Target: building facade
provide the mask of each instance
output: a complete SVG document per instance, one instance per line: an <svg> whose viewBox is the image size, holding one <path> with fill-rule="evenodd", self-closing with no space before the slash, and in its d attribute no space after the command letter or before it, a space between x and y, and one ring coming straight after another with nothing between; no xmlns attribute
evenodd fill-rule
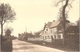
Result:
<svg viewBox="0 0 80 52"><path fill-rule="evenodd" d="M45 25L44 30L42 30L42 32L40 34L42 39L46 42L57 43L55 44L60 43L62 43L63 39L63 26L61 21L52 21L54 22L49 22L46 24ZM68 26L69 25L66 25L66 29ZM67 22L66 24L68 24Z"/></svg>

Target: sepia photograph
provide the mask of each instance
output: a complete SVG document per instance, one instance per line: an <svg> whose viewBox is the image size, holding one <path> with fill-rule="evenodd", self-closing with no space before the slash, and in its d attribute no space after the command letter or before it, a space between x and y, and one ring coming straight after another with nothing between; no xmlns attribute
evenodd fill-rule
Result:
<svg viewBox="0 0 80 52"><path fill-rule="evenodd" d="M80 1L78 0L0 0L0 52L79 52L80 50L79 45L80 47L79 42L80 44L79 40L80 38L79 38L80 33L79 29L80 31L80 16L79 11L80 7L79 3Z"/></svg>

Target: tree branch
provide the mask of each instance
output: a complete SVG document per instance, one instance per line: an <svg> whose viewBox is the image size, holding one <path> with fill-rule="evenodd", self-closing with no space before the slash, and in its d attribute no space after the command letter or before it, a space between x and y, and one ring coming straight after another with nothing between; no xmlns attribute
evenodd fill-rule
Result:
<svg viewBox="0 0 80 52"><path fill-rule="evenodd" d="M66 0L60 0L61 1L57 2L57 4L54 5L57 6L58 6L58 4Z"/></svg>

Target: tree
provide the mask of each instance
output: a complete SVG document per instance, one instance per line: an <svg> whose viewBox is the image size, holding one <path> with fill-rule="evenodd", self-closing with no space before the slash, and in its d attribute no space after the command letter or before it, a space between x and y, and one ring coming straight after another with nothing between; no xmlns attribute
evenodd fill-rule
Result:
<svg viewBox="0 0 80 52"><path fill-rule="evenodd" d="M42 31L37 31L39 32L35 32L35 37L40 37L40 32Z"/></svg>
<svg viewBox="0 0 80 52"><path fill-rule="evenodd" d="M9 27L7 30L6 28L5 35L6 36L2 36L1 39L2 40L1 43L1 51L4 52L8 51L12 51L12 39L13 37L11 35L12 31ZM7 49L7 47L8 47L8 48Z"/></svg>
<svg viewBox="0 0 80 52"><path fill-rule="evenodd" d="M3 35L3 25L7 22L11 22L15 19L14 15L15 17L15 13L12 9L9 4L4 4L3 2L0 6L0 19L1 31L1 35Z"/></svg>
<svg viewBox="0 0 80 52"><path fill-rule="evenodd" d="M11 34L11 30L9 29L7 29L5 33L5 36L10 36Z"/></svg>
<svg viewBox="0 0 80 52"><path fill-rule="evenodd" d="M58 3L57 1L56 6L60 3L66 2L62 5L62 6L60 10L60 18L58 19L61 19L63 27L63 31L64 29L63 33L63 37L64 37L65 37L65 30L66 20L68 13L67 15L68 11L67 13L67 7L70 6L72 7L71 4L70 2L69 4L70 0L58 0ZM64 40L65 42L64 38L63 39L63 44L65 44L65 43Z"/></svg>
<svg viewBox="0 0 80 52"><path fill-rule="evenodd" d="M13 30L13 28L8 27L10 28L5 29L5 36L10 36Z"/></svg>

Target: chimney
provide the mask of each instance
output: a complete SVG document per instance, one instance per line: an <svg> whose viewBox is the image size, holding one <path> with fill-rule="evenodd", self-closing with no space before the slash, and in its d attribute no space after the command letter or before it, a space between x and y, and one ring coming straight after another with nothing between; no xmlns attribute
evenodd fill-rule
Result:
<svg viewBox="0 0 80 52"><path fill-rule="evenodd" d="M55 22L55 20L52 21Z"/></svg>

